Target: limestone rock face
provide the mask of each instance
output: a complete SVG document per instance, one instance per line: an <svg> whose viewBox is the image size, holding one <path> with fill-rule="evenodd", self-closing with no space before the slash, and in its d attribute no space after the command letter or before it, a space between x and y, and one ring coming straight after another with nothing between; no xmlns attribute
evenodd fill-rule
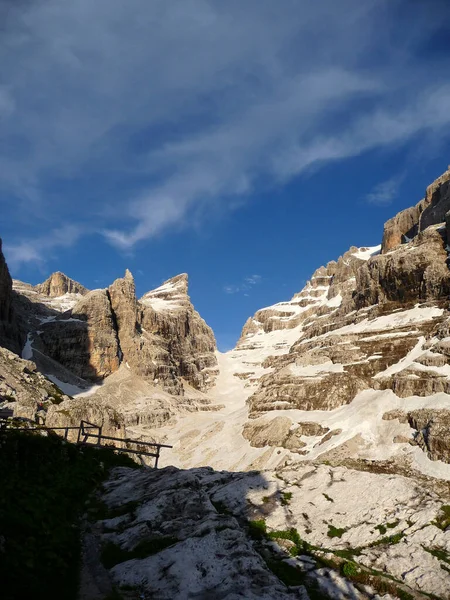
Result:
<svg viewBox="0 0 450 600"><path fill-rule="evenodd" d="M429 227L410 242L399 247L396 251L374 257L360 268L356 274L356 304L358 308L388 301L403 303L444 298L450 293L450 272L448 268L446 247L447 239L445 230Z"/></svg>
<svg viewBox="0 0 450 600"><path fill-rule="evenodd" d="M426 190L425 205L424 209L420 217L419 230L423 231L431 225L444 222L446 213L450 210L450 168L431 184Z"/></svg>
<svg viewBox="0 0 450 600"><path fill-rule="evenodd" d="M206 390L211 387L218 372L215 354L216 345L214 335L211 329L194 309L187 294L188 284L187 274L182 274L167 281L159 288L146 294L141 298L140 303L143 307L142 316L142 326L147 332L165 339L170 340L170 352L178 376L187 380L195 389Z"/></svg>
<svg viewBox="0 0 450 600"><path fill-rule="evenodd" d="M410 424L418 433L415 437L415 441L428 455L431 460L439 460L450 464L450 410L446 409L419 409L417 410L408 412L408 420Z"/></svg>
<svg viewBox="0 0 450 600"><path fill-rule="evenodd" d="M116 280L108 289L90 291L60 273L55 273L43 284L34 287L18 281L14 282L17 308L26 322L25 336L28 332L28 358L33 358L39 366L54 374L62 368L66 369L63 380L69 382L71 373L74 377L93 382L105 379L117 370L122 363L134 373L178 396L183 396L186 384L203 392L212 386L217 372L216 346L213 332L194 309L187 293L187 275L183 274L170 280L138 301L132 274L127 270L124 277Z"/></svg>
<svg viewBox="0 0 450 600"><path fill-rule="evenodd" d="M66 294L79 294L84 295L89 291L79 283L71 279L62 272L55 272L44 282L36 286L35 289L40 294L54 298L62 296Z"/></svg>
<svg viewBox="0 0 450 600"><path fill-rule="evenodd" d="M90 381L100 380L115 372L119 367L119 344L109 297L105 289L90 292L79 301L73 309L70 318L52 318L40 324L39 335L35 337L34 347L41 352L61 364L77 376Z"/></svg>
<svg viewBox="0 0 450 600"><path fill-rule="evenodd" d="M13 306L13 300L12 281L2 250L2 242L0 238L0 344L18 353L20 346L20 334L15 320L15 316Z"/></svg>
<svg viewBox="0 0 450 600"><path fill-rule="evenodd" d="M385 223L382 245L382 253L386 253L404 243L408 242L420 232L425 230L429 226L444 222L446 219L446 215L450 208L450 168L438 178L427 188L425 198L413 207L405 209L389 220Z"/></svg>
<svg viewBox="0 0 450 600"><path fill-rule="evenodd" d="M179 598L271 600L292 598L365 599L372 597L448 598L448 574L445 561L448 551L448 533L435 526L445 497L436 492L429 479L415 479L389 473L367 472L341 467L302 463L297 456L295 461L271 471L255 472L215 471L209 467L181 470L171 466L156 470L119 468L114 470L99 492L106 507L106 519L88 524L85 534L89 546L100 547L109 544L117 547L117 561L101 571L103 578L123 590L139 590L139 596L161 600ZM345 578L343 551L358 547L353 568L370 578L376 569L378 592ZM270 536L270 544L249 538L247 522L262 521ZM285 534L293 528L302 532L302 537L309 545L308 556L294 551L295 545ZM299 573L299 585L286 588L274 574L280 572L283 567L287 573ZM101 581L94 561L86 561L82 573L91 584ZM401 543L384 543L386 535L395 535ZM130 560L136 547L140 549L139 559ZM339 536L332 536L333 528L339 530ZM286 571L287 563L293 571Z"/></svg>
<svg viewBox="0 0 450 600"><path fill-rule="evenodd" d="M385 223L382 244L382 253L386 253L416 236L419 230L419 225L420 217L426 203L423 199L416 206L405 209L389 220Z"/></svg>
<svg viewBox="0 0 450 600"><path fill-rule="evenodd" d="M19 358L15 353L0 347L0 404L7 403L14 411L15 416L25 417L34 420L39 403L49 406L60 402L66 398L57 387L39 372L33 362Z"/></svg>
<svg viewBox="0 0 450 600"><path fill-rule="evenodd" d="M247 321L237 346L230 356L235 362L235 376L245 383L250 422L242 424L242 435L255 448L284 448L313 460L321 455L336 461L351 456L379 456L380 450L400 461L401 452L411 457L411 432L407 424L412 418L413 409L426 411L415 422L420 433L416 435L416 444L433 460L449 461L445 441L447 416L440 413L450 394L450 321L448 314L450 292L449 247L445 221L450 170L428 188L426 198L416 207L403 212L386 224L382 253L376 248L351 248L341 258L317 269L305 287L289 301L262 309ZM318 427L315 439L309 439L300 426L301 420L313 421ZM382 415L395 415L404 404L407 411L401 421Z"/></svg>
<svg viewBox="0 0 450 600"><path fill-rule="evenodd" d="M78 427L82 419L103 428L101 434L122 438L126 437L126 431L123 416L111 406L106 403L100 403L94 402L88 397L79 399L75 402L72 400L67 400L58 405L53 405L49 407L47 411L45 425L51 427ZM68 440L76 441L76 432L69 432ZM89 442L93 442L96 440L90 439Z"/></svg>

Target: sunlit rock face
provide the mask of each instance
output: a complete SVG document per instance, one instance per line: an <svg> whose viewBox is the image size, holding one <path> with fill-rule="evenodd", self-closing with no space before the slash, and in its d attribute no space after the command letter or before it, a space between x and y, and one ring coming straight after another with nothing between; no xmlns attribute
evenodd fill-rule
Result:
<svg viewBox="0 0 450 600"><path fill-rule="evenodd" d="M425 199L415 207L401 212L386 224L382 247L351 249L337 260L317 269L304 289L287 302L282 302L258 311L245 325L233 355L236 376L243 380L248 390L247 404L251 421L243 427L242 434L253 447L280 447L312 459L330 452L345 455L377 455L376 446L385 445L387 455L409 450L404 446L413 442L414 431L421 423L425 433L416 436L414 443L425 451L431 460L448 462L445 443L446 417L440 410L450 404L450 321L449 317L450 275L448 264L449 241L445 220L450 207L450 170L446 172L427 189ZM384 411L380 407L390 405L393 410L405 402L408 415L415 414L413 409L424 410L422 419L410 417L397 425L378 425ZM311 420L324 430L312 438L303 432L301 423ZM364 426L358 427L356 418L363 419ZM424 419L430 409L434 418ZM371 433L363 434L368 422Z"/></svg>
<svg viewBox="0 0 450 600"><path fill-rule="evenodd" d="M40 294L53 298L60 297L66 294L77 294L84 295L89 291L79 283L69 278L68 276L61 272L54 272L44 283L35 286L35 290Z"/></svg>
<svg viewBox="0 0 450 600"><path fill-rule="evenodd" d="M116 280L109 288L90 291L60 272L53 274L42 284L34 286L14 280L15 295L10 302L4 293L4 314L14 304L21 319L22 335L27 339L22 351L27 359L32 359L44 373L53 375L63 384L67 384L68 393L84 392L93 383L100 383L118 371L121 365L137 377L142 378L152 386L148 407L141 406L134 421L158 423L158 418L149 419L150 409L155 409L157 389L184 400L178 403L192 411L210 404L206 397L195 396L196 392L205 393L214 383L217 373L216 344L213 332L195 310L188 296L188 280L185 274L172 278L155 290L148 292L140 301L136 297L133 275L127 270L124 277ZM133 392L128 393L128 383L121 388L123 397L134 397ZM170 410L163 409L164 414L172 415L174 407L170 401Z"/></svg>

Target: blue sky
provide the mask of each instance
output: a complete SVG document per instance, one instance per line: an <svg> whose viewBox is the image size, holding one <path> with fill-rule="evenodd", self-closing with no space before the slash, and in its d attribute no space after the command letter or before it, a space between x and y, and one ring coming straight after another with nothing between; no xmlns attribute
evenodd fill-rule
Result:
<svg viewBox="0 0 450 600"><path fill-rule="evenodd" d="M139 296L179 272L189 272L191 299L214 330L222 350L233 346L247 317L259 308L287 298L299 291L314 269L343 253L351 245L375 245L381 240L383 221L422 198L426 186L450 164L450 4L445 0L321 0L226 0L95 0L1 0L0 5L0 181L1 236L13 276L35 284L59 269L91 288L106 286L129 267L135 276Z"/></svg>

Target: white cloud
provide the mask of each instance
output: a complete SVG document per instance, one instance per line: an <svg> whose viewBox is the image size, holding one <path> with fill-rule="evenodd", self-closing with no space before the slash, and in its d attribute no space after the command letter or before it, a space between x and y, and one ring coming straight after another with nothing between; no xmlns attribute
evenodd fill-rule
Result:
<svg viewBox="0 0 450 600"><path fill-rule="evenodd" d="M197 224L212 211L233 209L260 185L279 185L324 162L355 156L372 149L401 145L419 134L425 139L448 134L450 90L446 80L450 59L433 62L420 58L425 43L450 20L447 3L431 0L432 7L406 4L400 20L397 2L345 0L310 3L305 0L286 0L282 8L272 0L218 3L211 0L186 0L176 4L161 0L44 0L10 4L8 23L0 39L0 171L0 203L16 202L18 212L32 204L36 235L33 241L14 240L16 262L36 260L52 249L75 242L87 231L100 233L116 247L127 251L140 241L172 229ZM50 234L51 242L42 244L50 213L54 232L70 221L79 233L65 238ZM81 224L91 222L88 231Z"/></svg>
<svg viewBox="0 0 450 600"><path fill-rule="evenodd" d="M378 205L386 205L391 203L396 197L399 191L399 187L404 177L403 173L402 175L396 176L378 184L374 188L371 192L367 194L365 198L368 203Z"/></svg>
<svg viewBox="0 0 450 600"><path fill-rule="evenodd" d="M7 262L10 268L14 269L18 268L21 264L33 262L43 264L48 257L58 248L69 247L76 243L84 233L83 229L72 225L67 225L57 229L53 230L42 236L31 239L14 244L5 244L4 249Z"/></svg>
<svg viewBox="0 0 450 600"><path fill-rule="evenodd" d="M225 285L223 289L225 293L229 294L233 294L240 293L244 292L244 296L249 296L248 292L250 291L252 287L260 283L263 278L259 275L255 274L250 276L245 277L241 283L237 284Z"/></svg>

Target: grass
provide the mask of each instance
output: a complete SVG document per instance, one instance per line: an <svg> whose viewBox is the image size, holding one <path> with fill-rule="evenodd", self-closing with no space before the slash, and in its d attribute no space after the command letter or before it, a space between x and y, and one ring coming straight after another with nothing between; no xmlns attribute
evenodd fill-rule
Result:
<svg viewBox="0 0 450 600"><path fill-rule="evenodd" d="M399 533L389 536L384 537L379 540L376 541L369 544L369 547L374 547L380 545L391 545L399 543L404 536L404 532L399 532Z"/></svg>
<svg viewBox="0 0 450 600"><path fill-rule="evenodd" d="M284 506L290 505L289 504L292 498L292 492L284 492L282 493L281 494L281 505Z"/></svg>
<svg viewBox="0 0 450 600"><path fill-rule="evenodd" d="M301 554L309 556L314 559L319 566L340 571L344 577L356 584L370 585L381 595L390 594L402 600L413 600L414 596L401 587L401 583L387 573L378 572L373 569L363 567L354 561L353 557L361 554L363 548L339 550L332 550L311 545L300 537L298 531L294 528L268 532L265 520L248 522L251 537L256 541L256 547L261 553L267 565L276 576L288 586L304 585L311 600L320 600L324 597L321 591L315 588L308 579L307 575L295 567L287 563L277 555L267 556L267 547L263 546L263 541L287 539L295 545L288 551L292 557ZM398 543L403 535L402 533L384 539L384 543ZM324 558L322 552L333 553L336 557L346 559L340 562L336 559ZM328 526L341 534L346 530Z"/></svg>
<svg viewBox="0 0 450 600"><path fill-rule="evenodd" d="M254 540L261 540L267 538L267 529L265 519L255 520L248 522L249 533L250 537Z"/></svg>
<svg viewBox="0 0 450 600"><path fill-rule="evenodd" d="M432 524L443 530L450 526L450 505L442 505L440 511L437 516L435 522L434 520Z"/></svg>
<svg viewBox="0 0 450 600"><path fill-rule="evenodd" d="M448 564L450 564L450 553L442 549L436 548L430 548L423 546L422 546L424 550L436 557L439 560Z"/></svg>
<svg viewBox="0 0 450 600"><path fill-rule="evenodd" d="M0 470L2 481L0 488L0 530L4 539L4 549L0 562L1 600L20 600L24 598L44 598L48 600L60 600L63 594L65 599L70 600L77 598L78 577L81 549L79 519L84 510L87 499L97 486L107 477L110 467L119 466L138 467L128 456L114 454L111 450L76 446L56 436L47 437L34 433L10 431L4 436L0 453Z"/></svg>
<svg viewBox="0 0 450 600"><path fill-rule="evenodd" d="M379 530L380 534L383 535L387 532L387 529L391 529L397 527L397 526L400 522L400 520L396 520L396 521L389 523L378 525L374 528Z"/></svg>
<svg viewBox="0 0 450 600"><path fill-rule="evenodd" d="M334 526L329 524L328 529L327 536L331 538L335 538L336 537L341 538L343 534L347 531L347 528L338 528Z"/></svg>

